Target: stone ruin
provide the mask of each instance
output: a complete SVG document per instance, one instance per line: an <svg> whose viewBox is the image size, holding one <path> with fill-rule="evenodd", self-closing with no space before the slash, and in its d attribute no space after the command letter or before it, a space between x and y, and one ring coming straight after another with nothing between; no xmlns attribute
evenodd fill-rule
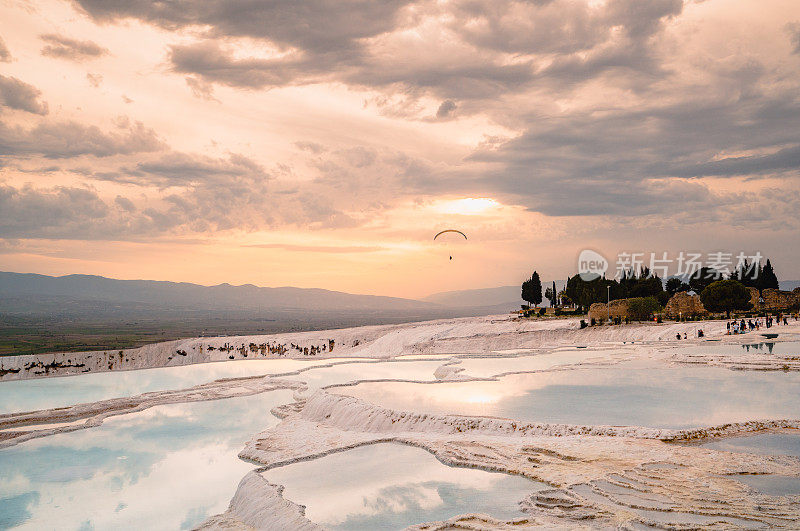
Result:
<svg viewBox="0 0 800 531"><path fill-rule="evenodd" d="M670 299L665 307L664 314L669 318L673 319L681 317L699 316L708 314L699 296L697 295L691 295L686 292L676 292Z"/></svg>
<svg viewBox="0 0 800 531"><path fill-rule="evenodd" d="M753 287L748 287L750 295L750 301L754 310L759 311L784 311L797 309L800 304L800 288L796 288L792 291L785 291L766 287L760 295L758 289ZM763 302L759 301L763 297Z"/></svg>
<svg viewBox="0 0 800 531"><path fill-rule="evenodd" d="M800 289L796 289L792 292L768 288L763 290L762 295L764 301L760 308L767 311L783 311L792 309L796 309L800 301Z"/></svg>
<svg viewBox="0 0 800 531"><path fill-rule="evenodd" d="M760 303L759 301L760 297L760 293L758 289L754 287L747 287L750 295L750 301L752 309L756 310L760 309Z"/></svg>
<svg viewBox="0 0 800 531"><path fill-rule="evenodd" d="M610 305L603 303L595 303L590 306L588 313L589 319L594 319L599 322L608 320L609 316L609 305L610 307L611 318L615 318L618 317L624 319L629 316L629 304L627 299L618 299L610 301Z"/></svg>

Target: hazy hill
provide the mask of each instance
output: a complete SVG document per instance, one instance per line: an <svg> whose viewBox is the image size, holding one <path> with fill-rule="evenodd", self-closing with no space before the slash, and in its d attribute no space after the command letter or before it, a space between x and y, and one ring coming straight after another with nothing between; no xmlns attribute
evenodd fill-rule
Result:
<svg viewBox="0 0 800 531"><path fill-rule="evenodd" d="M120 280L88 275L70 275L57 277L35 274L0 272L0 299L4 300L3 310L46 307L56 301L82 302L86 308L96 307L100 303L146 309L173 310L252 311L260 312L268 310L408 310L432 309L431 303L407 299L366 295L357 295L321 289L307 289L290 287L268 288L251 285L234 286L229 284L206 286L188 283L142 280Z"/></svg>
<svg viewBox="0 0 800 531"><path fill-rule="evenodd" d="M55 277L43 275L0 272L0 355L8 355L58 351L75 351L126 348L159 341L203 335L235 335L285 332L419 321L434 319L503 313L517 304L493 306L493 300L475 299L475 305L452 305L400 298L351 294L321 289L307 289L290 287L266 288L252 285L234 286L227 284L208 286L186 283L140 280L118 280L98 276L74 275Z"/></svg>
<svg viewBox="0 0 800 531"><path fill-rule="evenodd" d="M505 309L503 311L518 310L522 304L527 304L521 298L521 283L520 285L466 290L451 291L436 293L421 299L424 301L446 306L463 308L481 306L491 306ZM545 290L552 285L552 280L548 281L542 281L542 292L543 298L542 305L548 306L549 302L544 296ZM565 281L561 280L555 280L557 291L564 289Z"/></svg>
<svg viewBox="0 0 800 531"><path fill-rule="evenodd" d="M441 292L430 295L422 299L423 301L437 304L445 306L458 307L485 306L509 305L509 309L518 309L520 305L524 303L520 298L521 290L520 286L501 286L503 287L476 289Z"/></svg>
<svg viewBox="0 0 800 531"><path fill-rule="evenodd" d="M779 281L779 286L781 290L791 291L796 288L800 286L800 280L787 280L783 281Z"/></svg>

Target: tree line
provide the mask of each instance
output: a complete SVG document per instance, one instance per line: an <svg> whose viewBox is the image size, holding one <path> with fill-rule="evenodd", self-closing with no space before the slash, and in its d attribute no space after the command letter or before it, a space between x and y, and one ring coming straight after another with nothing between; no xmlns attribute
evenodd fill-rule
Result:
<svg viewBox="0 0 800 531"><path fill-rule="evenodd" d="M544 291L553 306L561 305L576 306L583 311L594 303L620 299L654 299L662 308L675 293L693 291L700 295L706 308L712 311L749 310L750 298L748 287L756 288L761 292L766 288L779 289L779 282L769 258L764 265L744 262L734 271L727 276L710 267L702 267L685 280L678 277L671 277L666 281L645 267L635 271L625 271L619 280L599 276L588 281L577 275L568 278L565 289L559 293L555 290L555 282ZM522 285L522 299L536 307L542 302L542 285L538 272L534 272ZM711 285L715 285L711 291L706 292Z"/></svg>

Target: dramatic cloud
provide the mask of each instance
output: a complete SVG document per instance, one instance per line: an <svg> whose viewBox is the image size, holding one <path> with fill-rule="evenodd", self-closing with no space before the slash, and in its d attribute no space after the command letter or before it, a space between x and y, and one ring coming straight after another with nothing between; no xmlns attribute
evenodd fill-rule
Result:
<svg viewBox="0 0 800 531"><path fill-rule="evenodd" d="M250 159L238 154L231 154L227 159L216 159L206 156L172 152L152 161L138 163L135 168L125 168L120 174L104 175L104 179L143 184L153 184L160 187L175 186L184 186L201 182L206 186L218 185L223 186L229 186L232 179L243 178L255 181L267 180L268 176L264 168Z"/></svg>
<svg viewBox="0 0 800 531"><path fill-rule="evenodd" d="M207 83L214 82L225 85L255 89L260 88L282 86L300 81L309 82L319 81L325 71L303 60L281 59L235 59L232 49L223 48L215 41L207 41L191 45L172 46L170 50L170 58L174 71L181 73L196 74ZM188 83L197 95L196 88L200 86L196 78L186 78L195 80ZM209 93L208 89L202 89L200 95Z"/></svg>
<svg viewBox="0 0 800 531"><path fill-rule="evenodd" d="M21 110L36 114L45 115L48 113L48 104L40 101L41 91L31 85L21 81L17 78L0 75L0 105L10 108Z"/></svg>
<svg viewBox="0 0 800 531"><path fill-rule="evenodd" d="M309 2L283 1L257 5L242 0L201 2L189 0L166 5L138 1L122 4L83 0L77 3L99 22L133 17L167 29L195 27L208 28L206 41L171 46L169 57L174 71L211 83L254 89L339 81L354 87L415 95L433 94L450 99L487 99L521 91L536 80L549 79L572 83L586 81L610 71L628 70L649 75L658 70L649 41L662 27L665 21L682 13L682 0L660 0L643 4L634 0L611 0L601 7L573 1L480 3L464 0L443 4L397 2L362 1L350 2L313 1ZM233 37L256 39L275 49L269 56L248 56L219 41ZM198 81L189 82L195 95L205 97L210 91L199 88Z"/></svg>
<svg viewBox="0 0 800 531"><path fill-rule="evenodd" d="M154 131L139 123L128 123L123 119L112 132L104 132L96 126L88 126L74 122L54 122L46 121L29 129L0 122L0 151L3 157L24 157L32 155L40 155L48 159L63 159L86 155L92 155L98 157L108 157L114 155L157 151L166 147Z"/></svg>
<svg viewBox="0 0 800 531"><path fill-rule="evenodd" d="M108 206L93 192L82 188L60 187L49 190L37 190L29 186L18 189L0 184L0 232L6 237L70 237L79 234L83 237L96 231L97 222L105 218L108 212Z"/></svg>
<svg viewBox="0 0 800 531"><path fill-rule="evenodd" d="M588 215L611 214L625 216L655 214L662 210L693 211L701 201L710 208L721 209L727 207L724 198L714 195L702 184L684 182L685 177L761 175L789 171L797 178L800 167L800 153L791 124L800 120L800 102L795 102L792 93L783 98L743 100L724 102L684 102L650 109L608 110L601 115L591 112L529 120L533 125L521 136L505 143L477 151L471 160L498 163L501 169L487 172L483 185L500 193L509 193L528 208L550 215ZM725 152L764 149L772 153L740 156L719 156Z"/></svg>
<svg viewBox="0 0 800 531"><path fill-rule="evenodd" d="M791 171L797 177L797 172L800 167L800 145L795 145L767 155L754 155L720 158L720 159L684 167L674 168L673 173L690 177L713 176L757 176L787 171Z"/></svg>
<svg viewBox="0 0 800 531"><path fill-rule="evenodd" d="M115 199L116 206L120 208L126 212L135 212L136 208L133 202L129 199L118 195Z"/></svg>
<svg viewBox="0 0 800 531"><path fill-rule="evenodd" d="M13 44L14 60L0 79L0 161L3 190L0 229L20 237L164 241L191 240L228 246L238 267L263 251L285 260L274 270L306 270L309 283L354 272L353 263L372 264L371 275L387 277L386 255L410 270L422 256L431 225L467 225L474 246L503 263L495 270L512 271L535 248L544 261L562 259L572 246L625 238L648 242L650 229L692 248L796 238L800 203L800 6L767 3L672 0L274 0L177 0L168 2L73 0L68 5L34 14L13 3L0 9L10 29L2 35ZM325 253L314 270L308 256L289 258L295 253ZM799 258L782 243L772 246L797 264ZM0 43L0 61L12 60Z"/></svg>
<svg viewBox="0 0 800 531"><path fill-rule="evenodd" d="M1 36L0 38L0 62L9 62L13 59Z"/></svg>
<svg viewBox="0 0 800 531"><path fill-rule="evenodd" d="M798 22L787 24L787 31L789 32L792 45L793 45L793 50L795 54L800 54L800 23ZM2 56L2 46L0 46L0 56Z"/></svg>
<svg viewBox="0 0 800 531"><path fill-rule="evenodd" d="M99 57L108 53L108 50L91 41L82 41L56 34L44 34L39 37L48 44L41 51L42 55L75 61L81 61Z"/></svg>
<svg viewBox="0 0 800 531"><path fill-rule="evenodd" d="M220 103L218 99L213 96L213 85L200 79L193 77L186 77L185 81L195 97L208 101L212 101Z"/></svg>
<svg viewBox="0 0 800 531"><path fill-rule="evenodd" d="M290 0L278 0L266 3L255 3L250 0L182 0L166 3L156 3L146 0L135 0L123 2L108 2L104 0L75 0L76 4L98 21L108 21L126 18L135 18L168 29L209 26L213 35L261 38L267 39L285 48L295 48L324 53L331 50L358 49L357 41L395 29L398 12L412 2L401 0L312 0L301 2Z"/></svg>
<svg viewBox="0 0 800 531"><path fill-rule="evenodd" d="M439 107L436 114L438 118L446 118L450 117L456 108L456 104L451 100L444 100Z"/></svg>

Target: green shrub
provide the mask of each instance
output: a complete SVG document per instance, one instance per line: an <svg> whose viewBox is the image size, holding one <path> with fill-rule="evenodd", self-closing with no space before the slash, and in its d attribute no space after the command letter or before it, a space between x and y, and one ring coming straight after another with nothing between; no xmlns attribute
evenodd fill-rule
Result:
<svg viewBox="0 0 800 531"><path fill-rule="evenodd" d="M628 311L632 318L640 321L649 319L654 314L659 312L662 308L655 297L641 297L637 298L628 299Z"/></svg>
<svg viewBox="0 0 800 531"><path fill-rule="evenodd" d="M751 308L750 299L750 294L746 287L738 281L734 280L720 280L710 284L704 289L700 295L703 304L707 310L714 312L726 312L728 318L733 310L748 310Z"/></svg>

